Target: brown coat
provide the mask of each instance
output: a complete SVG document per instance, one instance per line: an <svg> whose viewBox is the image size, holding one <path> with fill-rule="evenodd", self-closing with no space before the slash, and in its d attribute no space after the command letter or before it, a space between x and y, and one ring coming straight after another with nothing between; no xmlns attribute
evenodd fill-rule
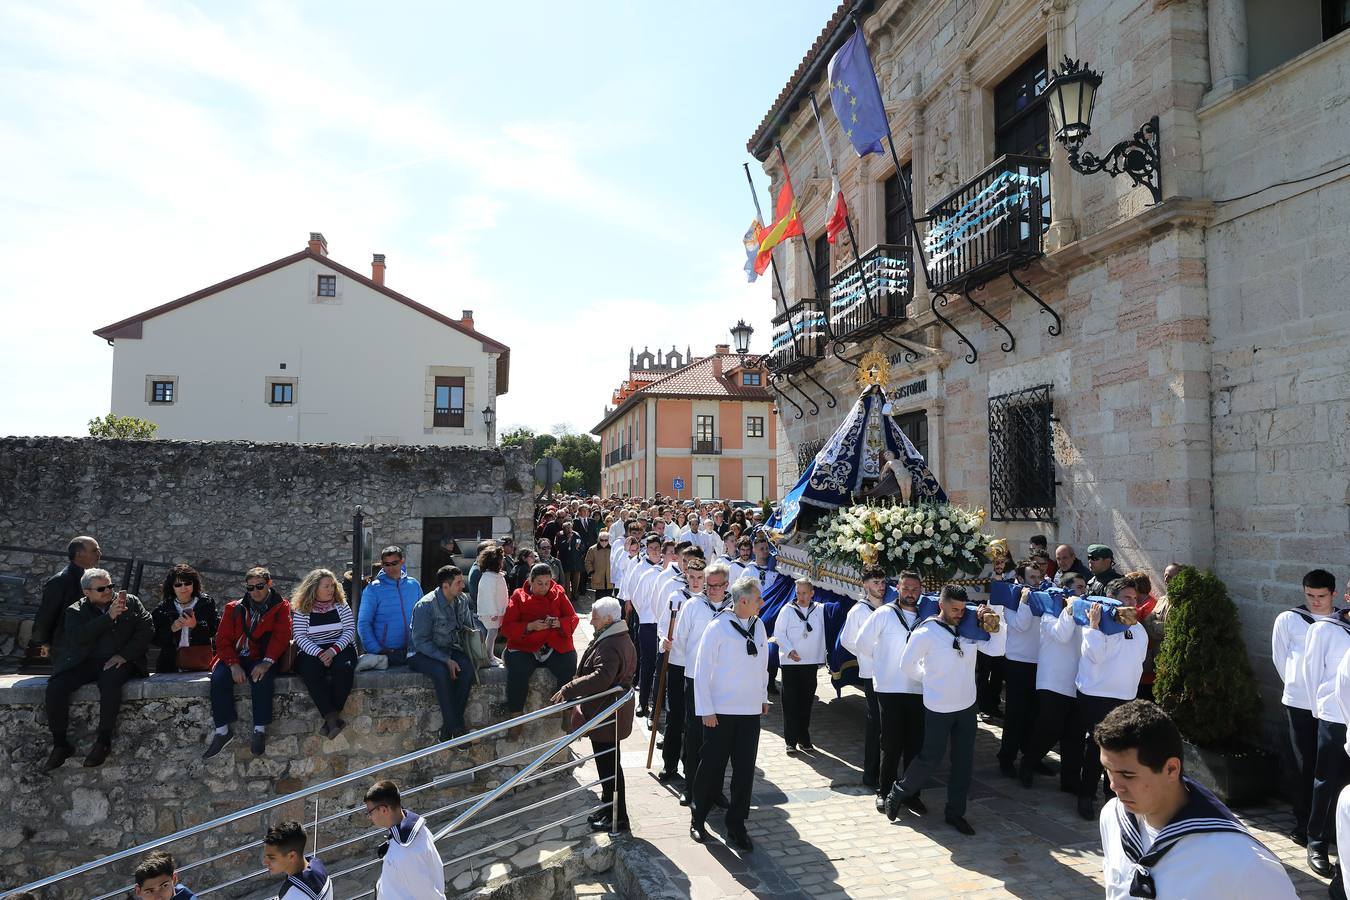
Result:
<svg viewBox="0 0 1350 900"><path fill-rule="evenodd" d="M614 586L610 574L610 551L608 547L602 548L597 544L591 546L586 552L584 560L585 571L589 573L589 586L595 590L611 590Z"/></svg>
<svg viewBox="0 0 1350 900"><path fill-rule="evenodd" d="M577 675L560 690L563 698L570 701L599 694L617 685L626 690L632 686L638 665L636 649L629 633L624 629L592 642L585 651L578 666ZM573 716L575 728L617 701L619 694L609 694L583 703L579 707L580 722ZM618 736L621 741L632 733L635 703L631 700L619 709ZM595 744L612 744L614 740L614 720L611 716L606 723L588 734Z"/></svg>

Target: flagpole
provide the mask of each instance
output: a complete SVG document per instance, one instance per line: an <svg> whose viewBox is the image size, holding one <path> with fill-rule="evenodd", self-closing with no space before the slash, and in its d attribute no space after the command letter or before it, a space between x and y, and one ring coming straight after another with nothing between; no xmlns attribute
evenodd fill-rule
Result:
<svg viewBox="0 0 1350 900"><path fill-rule="evenodd" d="M794 205L797 201L798 196L792 184L788 166L781 143L776 140L775 145L789 190L793 197ZM816 264L810 248L810 242L806 235L803 227L799 236L803 243L805 255L813 276L813 282L816 269ZM800 220L800 207L797 214ZM828 297L817 299L829 300Z"/></svg>
<svg viewBox="0 0 1350 900"><path fill-rule="evenodd" d="M860 258L858 245L846 203L845 204L845 223L855 259L855 264L857 268L868 306L879 313L880 309L872 306L870 290L865 270ZM833 181L837 181L837 176L825 129L814 93L809 95L811 106L819 131ZM842 184L838 187L842 194Z"/></svg>
<svg viewBox="0 0 1350 900"><path fill-rule="evenodd" d="M895 147L888 115L885 112L883 97L882 106L883 119L886 124L886 135L888 147L895 167L897 180L901 188L904 200L910 213L910 226L914 242L914 251L925 277L925 283L929 291L933 293L933 285L926 261L917 222L910 185L901 167ZM856 30L862 38L861 42L864 50L867 54L868 67L875 82L876 71L866 46L866 36L857 15L854 13L850 15ZM878 84L878 94L880 97L880 89Z"/></svg>
<svg viewBox="0 0 1350 900"><path fill-rule="evenodd" d="M772 251L770 251L770 265L775 283L778 288L779 296L779 302L782 307L781 311L786 315L787 311L786 296L776 265ZM756 210L757 217L762 224L763 221L762 210L758 198L756 189L747 163L743 163L743 166ZM796 336L795 330L790 316L786 316L790 334L795 346ZM771 351L770 356L772 356L772 335L770 335Z"/></svg>

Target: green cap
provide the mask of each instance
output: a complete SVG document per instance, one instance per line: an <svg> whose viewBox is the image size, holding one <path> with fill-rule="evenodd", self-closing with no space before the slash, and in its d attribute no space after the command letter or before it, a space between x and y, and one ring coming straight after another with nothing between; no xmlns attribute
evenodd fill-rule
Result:
<svg viewBox="0 0 1350 900"><path fill-rule="evenodd" d="M1114 554L1110 547L1103 544L1090 544L1087 549L1087 559L1098 559L1107 558L1114 559Z"/></svg>

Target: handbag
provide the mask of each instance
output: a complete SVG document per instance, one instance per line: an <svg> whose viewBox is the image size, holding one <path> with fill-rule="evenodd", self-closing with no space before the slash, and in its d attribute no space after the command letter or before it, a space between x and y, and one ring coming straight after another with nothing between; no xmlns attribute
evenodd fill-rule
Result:
<svg viewBox="0 0 1350 900"><path fill-rule="evenodd" d="M489 662L489 655L482 636L473 626L462 626L460 630L461 640L465 654L468 656L475 670L486 667Z"/></svg>
<svg viewBox="0 0 1350 900"><path fill-rule="evenodd" d="M176 663L179 671L188 672L202 672L209 671L214 654L213 648L208 644L177 648Z"/></svg>

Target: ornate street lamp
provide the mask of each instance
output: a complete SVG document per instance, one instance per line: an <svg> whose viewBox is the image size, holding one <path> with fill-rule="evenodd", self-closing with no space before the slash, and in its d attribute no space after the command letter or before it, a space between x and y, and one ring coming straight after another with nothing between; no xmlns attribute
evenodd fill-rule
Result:
<svg viewBox="0 0 1350 900"><path fill-rule="evenodd" d="M1090 152L1080 154L1082 143L1091 133L1091 122L1097 91L1102 82L1102 76L1081 63L1066 57L1046 88L1045 94L1055 125L1055 137L1067 148L1070 167L1084 175L1104 171L1113 177L1125 173L1135 185L1148 187L1155 204L1161 202L1159 138L1159 119L1155 115L1130 138L1115 144L1104 158L1099 158Z"/></svg>
<svg viewBox="0 0 1350 900"><path fill-rule="evenodd" d="M733 340L734 351L741 357L741 364L745 365L745 358L749 352L750 340L754 330L752 326L746 323L741 319L730 330Z"/></svg>
<svg viewBox="0 0 1350 900"><path fill-rule="evenodd" d="M490 431L495 418L495 412L490 404L483 409L482 414L485 425Z"/></svg>

